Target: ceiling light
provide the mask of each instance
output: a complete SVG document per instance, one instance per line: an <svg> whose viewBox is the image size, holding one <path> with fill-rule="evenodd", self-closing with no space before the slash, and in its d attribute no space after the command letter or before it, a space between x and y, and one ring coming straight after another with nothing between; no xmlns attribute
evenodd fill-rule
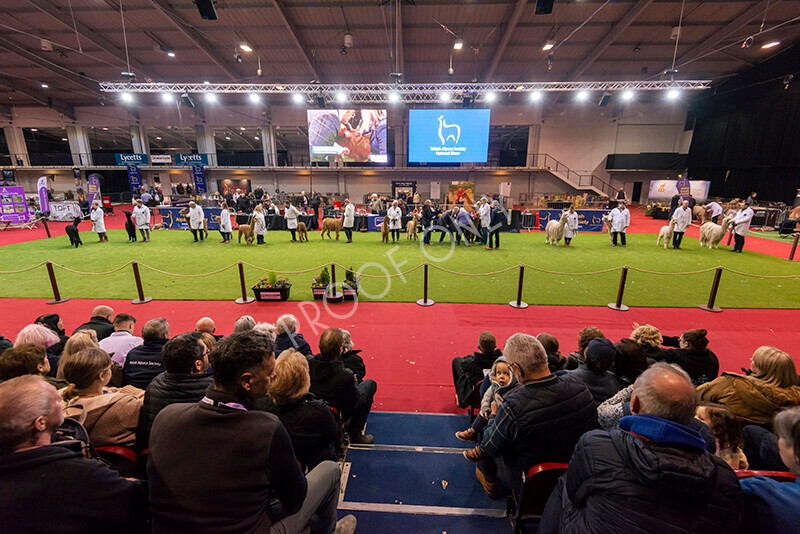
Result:
<svg viewBox="0 0 800 534"><path fill-rule="evenodd" d="M634 91L630 90L626 90L622 92L621 97L623 101L632 101L635 95Z"/></svg>
<svg viewBox="0 0 800 534"><path fill-rule="evenodd" d="M215 94L213 93L206 93L205 96L205 100L210 103L213 103L217 101L217 98Z"/></svg>
<svg viewBox="0 0 800 534"><path fill-rule="evenodd" d="M458 39L454 41L453 45L453 49L456 50L460 50L462 49L464 44L462 40L460 39Z"/></svg>
<svg viewBox="0 0 800 534"><path fill-rule="evenodd" d="M293 102L298 103L302 103L305 99L306 98L302 95L304 94L297 93L293 93L292 98Z"/></svg>
<svg viewBox="0 0 800 534"><path fill-rule="evenodd" d="M533 101L540 101L542 97L542 93L539 91L534 91L530 93L530 99Z"/></svg>
<svg viewBox="0 0 800 534"><path fill-rule="evenodd" d="M231 137L227 136L225 136L226 141L227 140L231 140Z"/></svg>
<svg viewBox="0 0 800 534"><path fill-rule="evenodd" d="M450 102L452 98L452 97L451 93L447 92L443 92L440 96L440 100L443 102Z"/></svg>
<svg viewBox="0 0 800 534"><path fill-rule="evenodd" d="M46 89L49 88L49 85L45 83L42 83L41 85L41 89L42 88Z"/></svg>
<svg viewBox="0 0 800 534"><path fill-rule="evenodd" d="M240 127L241 132L242 131L245 131L246 128L244 127Z"/></svg>
<svg viewBox="0 0 800 534"><path fill-rule="evenodd" d="M554 48L556 43L555 40L547 40L545 44L543 45L542 50L544 51L548 51Z"/></svg>
<svg viewBox="0 0 800 534"><path fill-rule="evenodd" d="M347 101L348 98L346 93L342 92L338 92L336 95L336 100L340 102L344 102Z"/></svg>
<svg viewBox="0 0 800 534"><path fill-rule="evenodd" d="M165 102L172 102L173 100L173 96L171 93L167 92L163 93L162 94L162 100Z"/></svg>
<svg viewBox="0 0 800 534"><path fill-rule="evenodd" d="M204 83L203 81L204 85L209 85L210 83L210 81L204 81Z"/></svg>
<svg viewBox="0 0 800 534"><path fill-rule="evenodd" d="M496 101L496 93L491 91L485 94L485 100L490 103Z"/></svg>
<svg viewBox="0 0 800 534"><path fill-rule="evenodd" d="M64 141L68 141L68 138L64 137L62 137L61 140Z"/></svg>
<svg viewBox="0 0 800 534"><path fill-rule="evenodd" d="M765 44L760 48L764 49L768 49L779 45L782 43L779 41L774 41Z"/></svg>
<svg viewBox="0 0 800 534"><path fill-rule="evenodd" d="M174 51L170 50L169 50L166 52L168 56L169 57L173 58L177 56L176 55Z"/></svg>
<svg viewBox="0 0 800 534"><path fill-rule="evenodd" d="M400 101L400 97L398 93L396 92L393 92L389 93L388 98L389 102L396 103Z"/></svg>
<svg viewBox="0 0 800 534"><path fill-rule="evenodd" d="M162 137L158 136L157 135L156 140L162 140Z"/></svg>
<svg viewBox="0 0 800 534"><path fill-rule="evenodd" d="M582 90L584 91L579 91L576 95L576 100L581 101L585 101L588 99L589 95L588 91Z"/></svg>
<svg viewBox="0 0 800 534"><path fill-rule="evenodd" d="M255 93L251 93L249 96L249 98L250 102L254 103L258 103L261 101L261 97L259 94Z"/></svg>
<svg viewBox="0 0 800 534"><path fill-rule="evenodd" d="M680 91L677 89L670 89L667 93L666 97L670 100L674 100L678 99L680 95Z"/></svg>
<svg viewBox="0 0 800 534"><path fill-rule="evenodd" d="M260 139L259 136L254 136L254 140L258 140Z"/></svg>
<svg viewBox="0 0 800 534"><path fill-rule="evenodd" d="M130 93L124 92L121 95L121 100L125 103L132 103L133 101L133 97Z"/></svg>
<svg viewBox="0 0 800 534"><path fill-rule="evenodd" d="M107 127L103 127L102 130L107 131L110 129Z"/></svg>
<svg viewBox="0 0 800 534"><path fill-rule="evenodd" d="M253 48L246 42L241 42L239 46L240 49L246 52L252 52L253 50Z"/></svg>

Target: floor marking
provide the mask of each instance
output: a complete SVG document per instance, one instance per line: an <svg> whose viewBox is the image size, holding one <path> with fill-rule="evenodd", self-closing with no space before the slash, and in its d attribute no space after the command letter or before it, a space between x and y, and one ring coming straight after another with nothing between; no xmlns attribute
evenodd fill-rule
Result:
<svg viewBox="0 0 800 534"><path fill-rule="evenodd" d="M451 454L463 454L463 451L469 449L463 448L447 447L425 446L396 445L386 444L360 445L354 445L350 444L349 450L362 450L385 451L410 452L436 453Z"/></svg>
<svg viewBox="0 0 800 534"><path fill-rule="evenodd" d="M344 498L351 467L351 462L344 462L341 473L340 480L340 485L339 498L338 500L340 506L344 499Z"/></svg>
<svg viewBox="0 0 800 534"><path fill-rule="evenodd" d="M417 412L395 411L380 411L372 410L371 413L390 414L418 415L427 415L447 417L463 417L467 415L466 413L462 414L452 414L425 412Z"/></svg>
<svg viewBox="0 0 800 534"><path fill-rule="evenodd" d="M396 513L437 515L452 516L484 516L501 518L506 516L506 509L466 508L417 505L352 502L344 501L339 503L338 510L383 512Z"/></svg>

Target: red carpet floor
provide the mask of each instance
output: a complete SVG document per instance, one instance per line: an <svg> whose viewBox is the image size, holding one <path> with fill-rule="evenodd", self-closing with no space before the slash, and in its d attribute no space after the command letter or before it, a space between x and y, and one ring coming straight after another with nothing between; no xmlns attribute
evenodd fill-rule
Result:
<svg viewBox="0 0 800 534"><path fill-rule="evenodd" d="M89 318L91 309L101 303L108 303L117 312L130 313L138 318L137 334L147 319L163 316L169 320L173 335L191 330L199 317L209 315L217 322L219 334L230 334L235 320L243 314L253 315L257 320L273 322L282 313L294 313L300 322L300 330L315 350L322 330L327 326L346 328L351 332L356 348L362 349L369 376L377 380L379 387L374 408L378 410L456 413L450 363L454 356L461 356L475 350L479 333L487 329L495 334L501 347L508 336L519 331L535 334L545 331L558 337L564 355L575 348L578 331L585 325L596 325L613 341L630 334L634 322L655 324L666 335L677 335L685 329L702 328L709 330L710 348L719 356L722 370L737 371L748 364L750 356L759 345L773 345L791 352L796 350L800 310L728 310L715 314L696 309L635 308L627 312L617 312L607 308L542 306L520 310L498 305L437 304L427 309L412 303L360 303L354 311L352 304L340 304L330 309L338 318L313 303L277 303L238 305L232 302L156 301L136 306L127 301L71 300L62 304L49 306L41 299L3 299L0 303L0 334L13 339L20 329L41 314L60 313L69 332Z"/></svg>

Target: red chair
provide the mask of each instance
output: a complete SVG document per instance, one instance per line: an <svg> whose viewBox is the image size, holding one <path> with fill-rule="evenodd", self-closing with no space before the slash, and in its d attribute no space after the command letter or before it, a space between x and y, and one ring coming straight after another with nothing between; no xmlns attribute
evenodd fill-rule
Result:
<svg viewBox="0 0 800 534"><path fill-rule="evenodd" d="M560 477L569 468L567 463L542 463L533 466L529 469L527 474L523 476L523 482L520 492L514 490L508 500L507 513L514 534L524 533L525 522L536 522L540 520L546 504Z"/></svg>
<svg viewBox="0 0 800 534"><path fill-rule="evenodd" d="M783 471L769 471L747 470L734 470L739 479L744 479L756 476L762 476L781 482L792 482L796 481L798 477L794 473Z"/></svg>
<svg viewBox="0 0 800 534"><path fill-rule="evenodd" d="M117 446L103 446L94 448L98 456L110 464L111 468L120 473L120 475L128 477L133 477L137 476L137 460L138 456L135 451L127 447Z"/></svg>
<svg viewBox="0 0 800 534"><path fill-rule="evenodd" d="M482 380L477 381L473 388L470 398L470 404L468 407L469 420L471 424L480 412L482 398L480 394L480 388L483 382L483 378Z"/></svg>

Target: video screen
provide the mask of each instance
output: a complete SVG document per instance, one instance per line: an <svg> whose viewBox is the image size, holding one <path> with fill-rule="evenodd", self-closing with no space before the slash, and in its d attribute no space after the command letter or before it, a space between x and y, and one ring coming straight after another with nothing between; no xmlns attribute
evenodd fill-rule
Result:
<svg viewBox="0 0 800 534"><path fill-rule="evenodd" d="M409 114L409 162L418 163L482 163L487 161L490 109L410 109Z"/></svg>
<svg viewBox="0 0 800 534"><path fill-rule="evenodd" d="M380 109L366 109L356 110L352 109L334 110L320 109L307 111L309 135L310 158L312 162L369 162L382 164L387 163L387 111Z"/></svg>

